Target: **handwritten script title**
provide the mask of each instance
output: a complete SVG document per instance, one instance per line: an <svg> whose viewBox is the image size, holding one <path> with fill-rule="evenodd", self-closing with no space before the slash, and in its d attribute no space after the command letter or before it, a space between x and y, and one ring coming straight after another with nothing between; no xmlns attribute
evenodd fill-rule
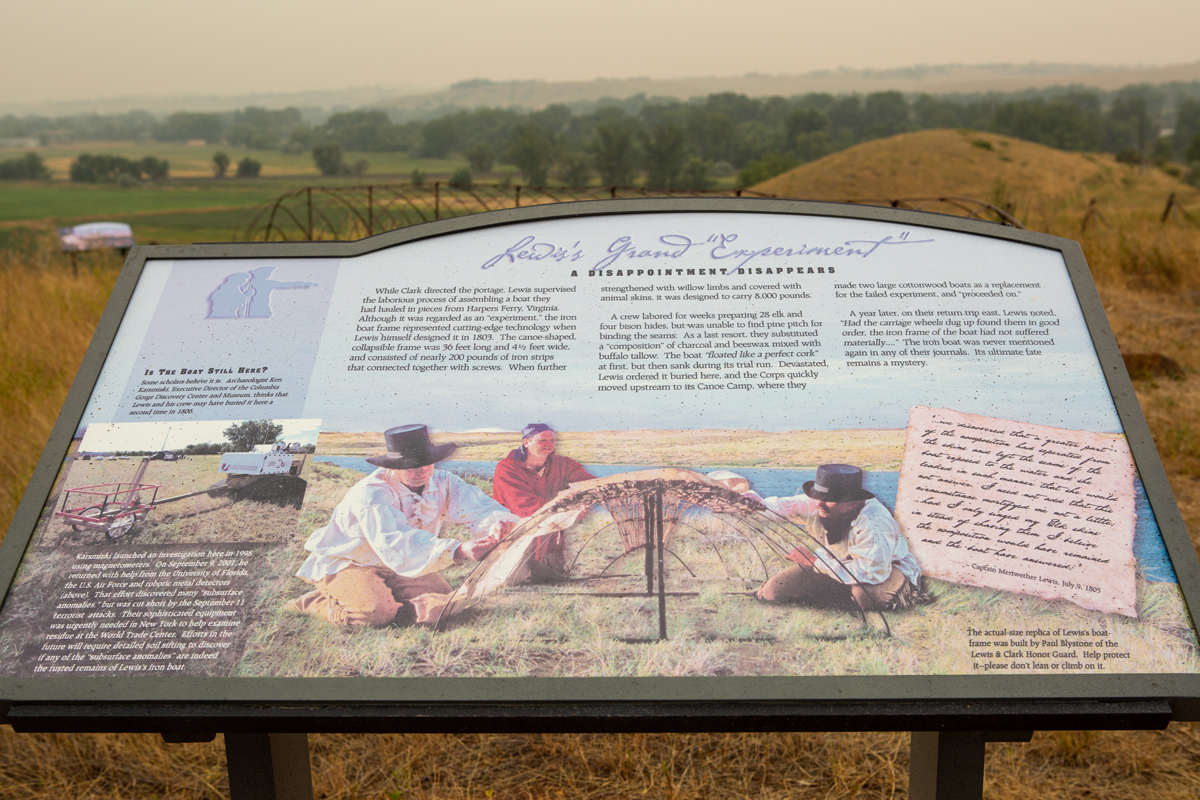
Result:
<svg viewBox="0 0 1200 800"><path fill-rule="evenodd" d="M579 241L567 245L538 239L535 235L527 235L481 264L482 269L528 262L552 261L565 263L592 262L588 270L602 270L631 261L642 263L683 259L690 254L721 263L726 272L743 267L757 259L798 258L868 258L885 248L898 245L931 243L933 239L910 239L907 230L895 236L889 235L874 239L849 240L835 245L798 243L780 244L744 243L738 233L716 233L696 238L683 234L665 234L646 242L629 235L618 236L608 245L602 256L589 255Z"/></svg>

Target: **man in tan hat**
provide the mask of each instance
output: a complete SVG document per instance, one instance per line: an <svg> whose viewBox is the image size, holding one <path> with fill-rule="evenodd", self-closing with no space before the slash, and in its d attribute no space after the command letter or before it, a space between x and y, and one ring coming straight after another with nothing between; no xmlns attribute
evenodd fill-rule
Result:
<svg viewBox="0 0 1200 800"><path fill-rule="evenodd" d="M810 548L796 548L787 557L796 564L772 576L757 590L756 598L768 603L798 603L805 602L843 604L852 601L864 610L906 608L918 601L921 572L894 517L863 485L863 470L843 464L820 465L814 479L801 485L803 494L786 498L762 498L752 491L743 493L762 502L769 510L801 523L815 540ZM719 480L733 489L731 479Z"/></svg>
<svg viewBox="0 0 1200 800"><path fill-rule="evenodd" d="M317 587L285 607L343 625L377 627L435 621L452 587L438 572L452 563L483 559L520 519L457 475L434 468L455 450L455 444L433 445L425 425L406 425L385 431L387 454L366 459L378 468L350 489L334 511L329 523L311 534L304 546L311 554L296 574ZM474 538L470 542L438 537L446 523L466 524Z"/></svg>

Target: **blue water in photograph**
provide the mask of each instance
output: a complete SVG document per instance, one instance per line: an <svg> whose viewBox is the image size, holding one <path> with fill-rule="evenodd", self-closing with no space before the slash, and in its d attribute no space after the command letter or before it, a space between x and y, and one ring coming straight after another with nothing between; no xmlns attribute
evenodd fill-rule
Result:
<svg viewBox="0 0 1200 800"><path fill-rule="evenodd" d="M1177 583L1176 577L1141 481L1138 477L1135 481L1135 504L1136 520L1133 549L1139 569L1148 581ZM815 470L736 468L732 470L745 477L762 497L789 496L801 493L802 483L815 478ZM899 471L879 471L865 473L864 487L890 509L894 509L899 477ZM495 462L447 460L439 463L439 468L492 478ZM317 456L313 460L368 473L376 469L363 458L341 456ZM584 464L587 470L598 477L656 467L645 465L604 465ZM706 473L718 467L690 467L696 471Z"/></svg>

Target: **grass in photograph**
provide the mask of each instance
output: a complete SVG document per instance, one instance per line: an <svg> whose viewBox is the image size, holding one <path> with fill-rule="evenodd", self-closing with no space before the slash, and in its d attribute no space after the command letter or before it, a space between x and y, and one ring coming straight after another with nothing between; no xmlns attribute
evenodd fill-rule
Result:
<svg viewBox="0 0 1200 800"><path fill-rule="evenodd" d="M861 616L851 608L766 605L747 594L789 562L751 533L743 521L704 512L684 512L667 545L668 639L659 641L658 597L645 595L644 549L625 552L607 513L596 506L568 532L569 581L553 585L520 585L501 590L434 630L423 627L349 631L281 608L311 587L293 576L307 554L298 546L283 548L270 559L276 582L263 590L259 620L237 674L295 676L636 676L974 674L981 669L968 644L968 628L987 630L1103 629L1129 659L1098 662L1080 657L1089 672L1170 672L1199 670L1195 641L1176 585L1138 581L1139 619L1090 612L1064 602L931 581L932 603L908 610ZM303 532L325 524L342 494L363 474L323 463L313 467L300 526ZM452 585L458 585L474 565L466 564L444 571ZM1035 669L1026 658L1018 668L1006 664L1005 673Z"/></svg>
<svg viewBox="0 0 1200 800"><path fill-rule="evenodd" d="M785 432L709 430L666 431L652 430L577 432L563 431L558 436L558 451L585 464L698 465L717 467L774 467L799 468L845 460L869 470L899 470L905 435L904 430L858 429L839 431L789 431ZM458 445L453 459L497 462L520 444L520 432L470 432L462 433L436 432L431 435L435 443L453 442ZM321 432L319 452L323 455L368 455L382 451L382 436L376 432Z"/></svg>
<svg viewBox="0 0 1200 800"><path fill-rule="evenodd" d="M219 490L225 479L219 470L221 455L188 456L180 461L150 461L140 483L159 486L154 507L121 538L123 544L134 546L154 544L197 544L261 542L295 543L299 510L252 498L253 488L248 488L240 493ZM65 478L60 478L50 503L56 511L64 511L65 489L131 481L141 461L139 457L83 460L77 456L67 464ZM38 547L85 546L100 544L109 538L103 531L76 528L69 519L54 515L45 522L33 544ZM71 494L73 508L89 504L88 497ZM153 489L137 493L143 503L150 504ZM172 499L211 488L212 492ZM119 503L127 499L124 495L114 499Z"/></svg>

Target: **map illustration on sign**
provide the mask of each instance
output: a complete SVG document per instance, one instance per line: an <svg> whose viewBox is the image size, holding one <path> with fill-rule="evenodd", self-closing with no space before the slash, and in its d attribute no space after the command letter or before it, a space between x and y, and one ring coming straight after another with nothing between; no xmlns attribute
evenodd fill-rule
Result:
<svg viewBox="0 0 1200 800"><path fill-rule="evenodd" d="M318 284L304 281L279 281L271 278L275 267L262 267L243 272L238 272L228 275L224 280L209 296L209 319L255 318L270 318L272 314L270 299L273 291L280 289L308 289Z"/></svg>

